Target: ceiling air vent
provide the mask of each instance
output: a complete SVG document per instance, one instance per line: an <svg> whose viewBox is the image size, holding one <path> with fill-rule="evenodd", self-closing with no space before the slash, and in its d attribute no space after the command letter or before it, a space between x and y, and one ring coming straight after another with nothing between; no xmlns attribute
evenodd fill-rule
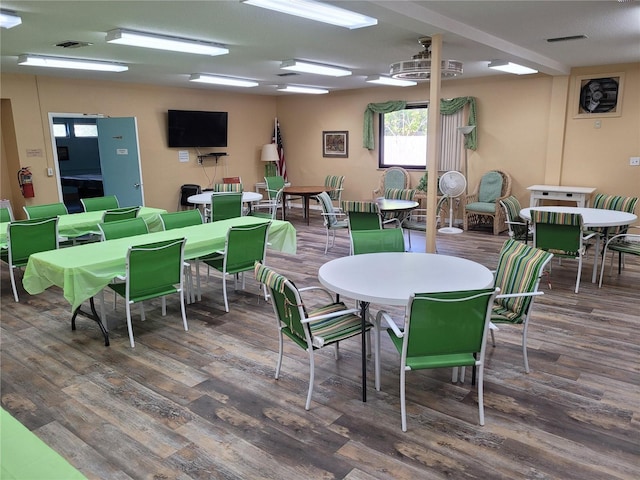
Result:
<svg viewBox="0 0 640 480"><path fill-rule="evenodd" d="M282 73L276 74L277 76L282 77L297 76L301 74L294 72L284 72L286 73Z"/></svg>
<svg viewBox="0 0 640 480"><path fill-rule="evenodd" d="M567 41L583 39L589 38L585 35L574 35L572 36L566 36L562 37L548 38L546 41L550 43L560 42Z"/></svg>
<svg viewBox="0 0 640 480"><path fill-rule="evenodd" d="M58 43L54 46L65 48L80 48L93 45L92 44L92 43L87 42L73 41L65 41Z"/></svg>

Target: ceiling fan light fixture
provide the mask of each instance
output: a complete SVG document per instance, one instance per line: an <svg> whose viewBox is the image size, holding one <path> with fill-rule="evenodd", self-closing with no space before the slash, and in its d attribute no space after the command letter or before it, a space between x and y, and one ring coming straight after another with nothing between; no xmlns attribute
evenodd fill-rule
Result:
<svg viewBox="0 0 640 480"><path fill-rule="evenodd" d="M241 0L242 3L267 9L287 14L351 29L363 28L368 26L377 25L378 19L324 3L311 0Z"/></svg>
<svg viewBox="0 0 640 480"><path fill-rule="evenodd" d="M247 88L256 87L260 84L259 83L251 80L222 76L195 73L190 76L189 80L193 82L221 85L241 87Z"/></svg>
<svg viewBox="0 0 640 480"><path fill-rule="evenodd" d="M369 83L392 86L401 86L399 87L413 86L417 85L417 82L410 80L406 80L379 75L376 75L367 77L365 81Z"/></svg>
<svg viewBox="0 0 640 480"><path fill-rule="evenodd" d="M16 12L5 10L0 10L0 27L9 29L21 24L22 20L20 16L15 13Z"/></svg>
<svg viewBox="0 0 640 480"><path fill-rule="evenodd" d="M56 57L26 54L18 56L18 64L28 66L73 69L112 72L122 72L128 70L128 66L121 63L79 59L74 58Z"/></svg>
<svg viewBox="0 0 640 480"><path fill-rule="evenodd" d="M318 88L306 87L291 85L279 85L275 88L279 91L293 93L316 94L325 94L329 93L329 90Z"/></svg>
<svg viewBox="0 0 640 480"><path fill-rule="evenodd" d="M179 52L214 56L228 54L229 50L223 45L211 42L167 36L155 34L122 29L114 29L106 33L106 42L110 43Z"/></svg>
<svg viewBox="0 0 640 480"><path fill-rule="evenodd" d="M337 77L348 76L352 74L350 70L335 66L316 63L297 60L295 59L281 61L281 69L299 72L316 74Z"/></svg>
<svg viewBox="0 0 640 480"><path fill-rule="evenodd" d="M424 50L413 56L411 60L402 61L391 64L390 69L391 78L421 81L430 80L432 67L431 60L431 37L422 37L417 41L423 46ZM441 78L451 78L463 74L463 63L455 60L441 60Z"/></svg>
<svg viewBox="0 0 640 480"><path fill-rule="evenodd" d="M489 63L489 68L501 71L518 75L534 74L539 72L537 70L524 66L511 62L499 60L494 60Z"/></svg>

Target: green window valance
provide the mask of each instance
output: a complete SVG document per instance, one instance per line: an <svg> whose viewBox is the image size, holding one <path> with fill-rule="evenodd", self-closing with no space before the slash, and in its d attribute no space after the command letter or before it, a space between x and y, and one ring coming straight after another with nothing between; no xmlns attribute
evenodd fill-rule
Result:
<svg viewBox="0 0 640 480"><path fill-rule="evenodd" d="M389 101L381 103L369 103L364 113L363 138L363 147L373 151L374 148L374 130L373 113L388 113L405 109L407 104L406 101ZM470 106L469 111L468 125L477 126L476 109L476 101L475 97L459 97L452 99L440 99L440 108L441 114L446 115L454 114L464 107L468 102ZM471 133L465 136L465 148L472 150L477 150L477 129L474 129Z"/></svg>

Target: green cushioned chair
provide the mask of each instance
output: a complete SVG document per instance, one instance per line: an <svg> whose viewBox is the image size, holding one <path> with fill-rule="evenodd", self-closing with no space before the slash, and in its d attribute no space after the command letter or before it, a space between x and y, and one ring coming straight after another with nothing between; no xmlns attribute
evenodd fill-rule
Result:
<svg viewBox="0 0 640 480"><path fill-rule="evenodd" d="M367 253L390 252L404 252L405 248L404 237L401 229L397 228L390 229L368 230L359 230L350 232L351 240L351 250L354 255Z"/></svg>
<svg viewBox="0 0 640 480"><path fill-rule="evenodd" d="M216 193L212 194L211 203L211 222L235 218L242 216L242 192L224 192L222 193ZM227 184L232 186L236 184Z"/></svg>
<svg viewBox="0 0 640 480"><path fill-rule="evenodd" d="M373 198L384 196L384 192L388 189L408 189L410 185L410 175L408 171L401 167L391 167L386 169L380 179L379 186L373 192Z"/></svg>
<svg viewBox="0 0 640 480"><path fill-rule="evenodd" d="M506 172L495 170L484 174L475 189L474 192L466 197L463 219L464 224L463 226L464 230L468 230L471 226L475 227L480 226L490 226L494 235L498 235L501 232L507 229L505 215L503 208L500 208L500 201L511 195L511 177Z"/></svg>
<svg viewBox="0 0 640 480"><path fill-rule="evenodd" d="M106 210L103 217L102 223L106 223L136 218L140 209L139 205L134 207L126 207L111 209Z"/></svg>
<svg viewBox="0 0 640 480"><path fill-rule="evenodd" d="M527 335L529 322L535 297L544 293L538 290L541 277L547 264L551 261L553 254L527 245L514 239L509 239L504 244L501 250L495 276L495 282L494 286L500 289L500 293L497 297L492 308L491 321L496 324L522 325L522 347L525 371L530 372L527 351ZM494 330L491 329L492 344L495 348Z"/></svg>
<svg viewBox="0 0 640 480"><path fill-rule="evenodd" d="M528 221L519 216L522 209L521 205L517 197L510 195L499 202L504 211L505 217L505 222L508 228L509 236L515 239L526 243L534 237Z"/></svg>
<svg viewBox="0 0 640 480"><path fill-rule="evenodd" d="M254 269L255 279L265 285L270 292L278 329L279 341L279 351L276 369L275 378L279 378L284 348L284 336L288 337L298 346L307 352L309 358L310 370L309 385L305 407L306 411L310 409L314 383L314 351L332 345L336 345L336 360L338 356L338 342L360 335L362 331L362 324L358 309L348 309L344 303L335 301L330 292L321 287L308 287L298 289L295 284L282 275L267 267L257 262ZM311 308L306 306L301 296L301 292L320 291L326 295L329 303ZM379 335L375 335L375 354L377 360L379 355L378 343ZM374 326L367 321L364 329L368 331ZM380 374L376 372L376 379ZM376 367L380 362L376 361Z"/></svg>
<svg viewBox="0 0 640 480"><path fill-rule="evenodd" d="M490 322L491 306L497 291L493 289L435 293L419 293L411 295L406 310L404 328L400 329L386 311L380 310L376 317L377 335L383 319L389 327L387 331L393 344L400 355L400 399L402 431L407 431L405 383L406 372L415 370L454 367L454 382L458 374L458 367L474 366L478 369L477 380L479 424L484 426L483 379L486 338ZM376 365L376 386L379 390L379 369Z"/></svg>
<svg viewBox="0 0 640 480"><path fill-rule="evenodd" d="M132 324L131 304L160 297L162 301L162 315L166 316L166 295L177 293L180 298L181 317L185 331L188 331L184 297L184 280L183 271L185 238L180 238L129 247L126 258L126 272L124 277L119 277L120 283L112 283L107 286L124 298L126 307L127 325L131 348L135 347ZM144 310L142 310L142 318L144 321Z"/></svg>
<svg viewBox="0 0 640 480"><path fill-rule="evenodd" d="M38 205L24 206L23 208L26 214L28 219L50 218L56 216L69 214L64 203L53 203L51 204Z"/></svg>
<svg viewBox="0 0 640 480"><path fill-rule="evenodd" d="M333 175L327 175L325 179L324 185L333 189L331 191L327 192L332 202L336 202L336 205L340 205L342 194L344 187L343 187L345 176Z"/></svg>
<svg viewBox="0 0 640 480"><path fill-rule="evenodd" d="M584 231L582 215L577 214L543 211L532 209L531 215L534 232L534 247L547 251L561 258L572 258L578 260L578 267L575 292L578 294L581 275L582 263L588 245L586 241L594 237L596 233Z"/></svg>
<svg viewBox="0 0 640 480"><path fill-rule="evenodd" d="M335 230L348 229L348 222L345 213L334 207L332 200L328 193L322 192L315 197L318 201L322 209L323 220L326 231L325 255L327 253L331 235L331 248L335 243Z"/></svg>
<svg viewBox="0 0 640 480"><path fill-rule="evenodd" d="M597 194L594 199L593 208L621 211L629 213L634 213L638 201L638 197L629 197L601 194ZM590 231L597 233L601 237L605 236L609 237L627 232L627 226L617 226L615 227L600 227L590 228ZM604 242L606 242L607 238L604 238Z"/></svg>
<svg viewBox="0 0 640 480"><path fill-rule="evenodd" d="M83 198L79 200L83 206L85 212L106 210L119 208L119 203L115 194L110 196L94 197Z"/></svg>
<svg viewBox="0 0 640 480"><path fill-rule="evenodd" d="M186 210L160 214L160 218L164 230L168 230L202 224L203 220L202 215L198 209L194 209L190 210Z"/></svg>
<svg viewBox="0 0 640 480"><path fill-rule="evenodd" d="M233 275L235 279L235 287L237 291L239 275L242 275L242 288L245 288L244 272L253 270L255 262L264 262L266 251L268 230L272 222L266 222L258 225L242 226L235 226L228 229L224 250L217 252L213 255L199 259L222 274L222 286L225 309L229 313L226 283L227 275Z"/></svg>
<svg viewBox="0 0 640 480"><path fill-rule="evenodd" d="M29 220L15 221L8 224L7 231L7 244L8 248L0 250L0 259L9 265L9 270L12 289L15 301L19 303L14 271L18 268L22 268L26 266L31 255L40 252L58 249L58 217L50 218L38 218Z"/></svg>
<svg viewBox="0 0 640 480"><path fill-rule="evenodd" d="M222 184L214 184L213 189L214 192L243 192L243 184L241 183L224 183Z"/></svg>
<svg viewBox="0 0 640 480"><path fill-rule="evenodd" d="M627 234L619 234L609 238L604 247L599 283L599 288L601 288L605 266L606 255L608 251L614 252L618 252L619 256L618 273L621 273L623 262L623 256L626 254L640 256L640 234ZM612 254L611 268L613 268L613 256Z"/></svg>

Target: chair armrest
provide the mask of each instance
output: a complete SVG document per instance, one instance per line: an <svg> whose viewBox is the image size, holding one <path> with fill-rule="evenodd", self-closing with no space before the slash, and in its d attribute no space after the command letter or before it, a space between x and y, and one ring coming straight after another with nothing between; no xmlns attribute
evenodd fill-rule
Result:
<svg viewBox="0 0 640 480"><path fill-rule="evenodd" d="M536 291L534 292L526 292L520 293L506 294L502 294L498 295L495 297L496 299L509 298L517 298L522 297L535 296L544 295L544 292L540 291Z"/></svg>
<svg viewBox="0 0 640 480"><path fill-rule="evenodd" d="M330 318L342 316L346 314L353 314L357 315L360 313L360 309L348 309L326 314L303 319L301 319L301 323L305 324L327 319Z"/></svg>
<svg viewBox="0 0 640 480"><path fill-rule="evenodd" d="M330 291L323 287L319 286L308 286L310 287L306 287L298 288L299 293L300 292L305 292L317 290L324 292L332 302L336 301L333 296L333 295Z"/></svg>
<svg viewBox="0 0 640 480"><path fill-rule="evenodd" d="M393 319L389 315L386 311L380 310L376 316L376 323L379 329L381 324L381 320L384 319L387 324L398 338L403 338L404 334L399 328Z"/></svg>
<svg viewBox="0 0 640 480"><path fill-rule="evenodd" d="M390 218L392 219L385 220L382 222L383 226L392 223L396 223L397 227L401 227L401 223L399 219L400 218Z"/></svg>

